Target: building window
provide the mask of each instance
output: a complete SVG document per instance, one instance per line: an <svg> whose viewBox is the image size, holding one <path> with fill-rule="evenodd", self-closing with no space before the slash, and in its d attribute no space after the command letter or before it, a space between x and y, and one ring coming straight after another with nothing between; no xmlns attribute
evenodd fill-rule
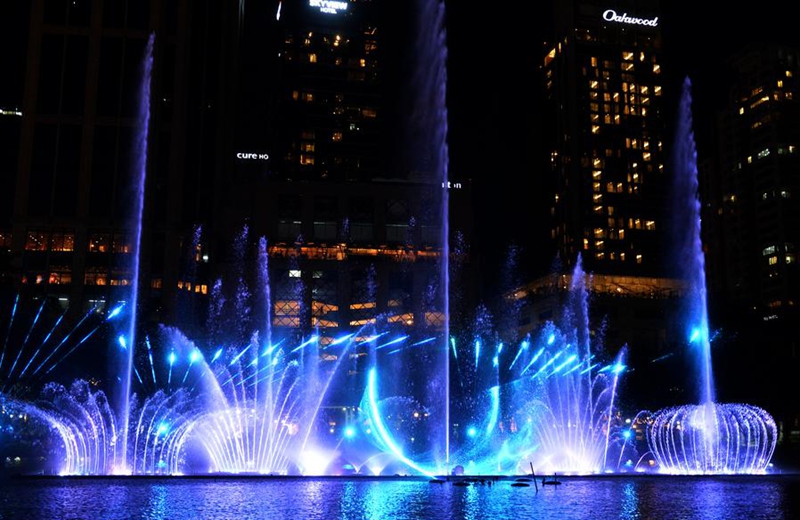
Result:
<svg viewBox="0 0 800 520"><path fill-rule="evenodd" d="M113 240L112 247L112 251L115 253L132 253L132 245L130 239L127 235L115 235Z"/></svg>
<svg viewBox="0 0 800 520"><path fill-rule="evenodd" d="M48 283L52 285L67 285L71 283L71 268L64 266L53 266L48 279Z"/></svg>
<svg viewBox="0 0 800 520"><path fill-rule="evenodd" d="M771 265L776 265L778 262L778 257L775 255L774 255L768 258L768 265L773 266Z"/></svg>
<svg viewBox="0 0 800 520"><path fill-rule="evenodd" d="M48 248L49 234L42 231L28 231L25 249L27 251L47 251Z"/></svg>
<svg viewBox="0 0 800 520"><path fill-rule="evenodd" d="M70 252L74 251L74 234L70 233L54 233L52 236L51 249L52 251L61 252Z"/></svg>
<svg viewBox="0 0 800 520"><path fill-rule="evenodd" d="M370 109L364 108L366 109L362 109L362 116L366 118L373 118L377 117L377 111L374 109Z"/></svg>
<svg viewBox="0 0 800 520"><path fill-rule="evenodd" d="M301 166L312 166L315 164L315 160L313 155L307 154L300 154L300 158L299 161Z"/></svg>
<svg viewBox="0 0 800 520"><path fill-rule="evenodd" d="M311 63L317 63L317 57L316 53L310 53L308 56L308 61Z"/></svg>
<svg viewBox="0 0 800 520"><path fill-rule="evenodd" d="M332 141L335 142L341 142L343 134L339 131L334 131L332 134Z"/></svg>
<svg viewBox="0 0 800 520"><path fill-rule="evenodd" d="M638 264L642 264L643 260L643 256L641 254L637 254L636 257L636 263Z"/></svg>
<svg viewBox="0 0 800 520"><path fill-rule="evenodd" d="M84 281L85 285L94 285L103 286L107 285L108 277L106 269L102 268L93 267L89 267L86 272Z"/></svg>
<svg viewBox="0 0 800 520"><path fill-rule="evenodd" d="M95 233L90 235L88 243L88 252L94 252L105 253L110 251L110 235L105 233Z"/></svg>

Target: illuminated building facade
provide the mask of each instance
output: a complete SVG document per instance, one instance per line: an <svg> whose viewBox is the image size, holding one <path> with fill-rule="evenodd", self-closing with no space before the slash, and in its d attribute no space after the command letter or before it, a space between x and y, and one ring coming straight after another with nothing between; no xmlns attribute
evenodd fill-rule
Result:
<svg viewBox="0 0 800 520"><path fill-rule="evenodd" d="M545 44L542 69L547 108L545 128L550 129L545 137L549 151L549 168L545 182L551 191L551 235L557 266L552 273L521 286L506 296L520 308L519 335L534 332L548 321L559 323L569 298L569 291L578 258L587 277L591 334L596 346L603 345L611 351L627 346L626 362L641 368L628 382L637 388L636 395L641 398L663 399L664 395L655 395L645 380L660 375L649 370L652 361L666 355L681 338L675 308L685 289L667 268L670 175L667 158L672 140L665 119L667 105L661 66L662 49L660 8L658 1L619 1L605 2L578 0L554 3L553 38Z"/></svg>
<svg viewBox="0 0 800 520"><path fill-rule="evenodd" d="M665 164L667 140L661 62L659 3L650 1L606 2L555 2L555 37L546 49L543 68L546 94L551 105L552 129L550 164L554 186L552 213L554 220L552 235L562 262L572 265L580 252L586 271L628 275L661 276L666 227L664 218L669 184Z"/></svg>

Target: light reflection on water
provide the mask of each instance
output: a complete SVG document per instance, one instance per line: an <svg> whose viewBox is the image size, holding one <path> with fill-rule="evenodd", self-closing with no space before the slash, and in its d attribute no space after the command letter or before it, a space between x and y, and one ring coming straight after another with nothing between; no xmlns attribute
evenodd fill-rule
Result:
<svg viewBox="0 0 800 520"><path fill-rule="evenodd" d="M565 478L562 485L538 489L511 486L512 480L502 480L491 485L478 483L468 487L455 487L451 483L434 484L418 479L271 479L249 478L212 479L13 479L0 481L0 519L64 519L120 520L205 519L230 518L241 520L253 518L278 519L282 518L354 520L359 519L509 519L520 520L537 518L648 520L790 519L800 517L800 476L761 476L757 477L609 477Z"/></svg>

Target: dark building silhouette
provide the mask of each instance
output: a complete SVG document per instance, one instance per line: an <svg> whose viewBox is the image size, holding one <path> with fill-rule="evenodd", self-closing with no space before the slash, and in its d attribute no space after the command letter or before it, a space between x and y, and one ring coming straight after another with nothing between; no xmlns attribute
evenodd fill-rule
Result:
<svg viewBox="0 0 800 520"><path fill-rule="evenodd" d="M800 243L800 152L800 102L799 96L800 54L796 47L782 44L751 43L728 59L730 87L726 106L717 113L713 158L703 163L704 241L707 249L709 296L714 322L724 331L737 331L723 337L728 359L737 361L727 365L725 374L733 383L728 388L756 396L775 415L782 429L782 439L800 443L800 413L794 399L787 398L795 392L792 383L800 366L798 355L799 335L796 327L800 302L800 273L797 262ZM754 384L742 384L749 379Z"/></svg>
<svg viewBox="0 0 800 520"><path fill-rule="evenodd" d="M108 309L111 302L128 299L132 282L131 163L143 55L148 36L155 34L146 190L141 253L140 300L143 320L180 322L190 328L204 326L205 309L216 284L254 258L260 237L268 244L273 295L272 325L299 331L319 329L323 334L370 324L439 330L445 321L441 301L431 297L432 288L441 287L442 193L449 193L452 239L470 242L470 183L467 179L442 186L440 172L414 170L403 137L404 109L395 99L410 59L401 32L390 27L397 17L371 1L234 3L113 0L39 1L14 6L25 26L10 33L12 80L0 93L0 131L6 140L0 159L4 203L0 212L0 274L7 300L17 293L56 299L79 315L89 308ZM248 244L236 244L246 229Z"/></svg>

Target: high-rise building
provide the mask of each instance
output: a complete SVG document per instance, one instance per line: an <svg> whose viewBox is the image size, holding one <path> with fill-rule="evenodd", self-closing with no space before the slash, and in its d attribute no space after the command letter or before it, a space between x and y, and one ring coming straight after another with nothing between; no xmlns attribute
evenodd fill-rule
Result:
<svg viewBox="0 0 800 520"><path fill-rule="evenodd" d="M251 18L245 25L242 47L242 87L231 94L247 91L247 97L237 100L240 112L236 137L223 153L225 168L235 172L220 189L220 217L212 227L222 263L234 260L235 254L218 240L234 235L246 225L251 236L267 238L273 285L273 326L302 330L313 327L328 335L369 325L438 330L445 322L441 299L431 297L444 286L440 278L443 227L441 209L443 186L440 172L414 170L409 159L418 150L404 149L406 120L401 108L401 93L408 84L401 71L407 58L400 37L411 38L413 27L406 34L391 25L399 12L369 1L331 2L306 1L289 3L273 2L269 23L261 32L247 28L247 24L261 24L266 16ZM453 235L470 235L469 182L451 182L448 191ZM245 63L264 63L261 72L245 71ZM252 81L265 81L263 92L245 88ZM260 41L272 42L266 57ZM252 110L259 110L263 118L252 118Z"/></svg>
<svg viewBox="0 0 800 520"><path fill-rule="evenodd" d="M735 74L727 106L718 116L717 133L718 166L716 174L709 178L710 188L720 197L709 201L717 211L708 217L710 221L719 220L721 236L710 235L714 242L721 245L720 256L712 258L717 282L715 290L722 293L728 302L737 302L741 306L757 306L769 315L800 304L800 275L797 256L800 246L800 206L796 192L800 191L800 101L798 94L800 67L800 52L790 47L775 45L752 45L735 55L730 62Z"/></svg>
<svg viewBox="0 0 800 520"><path fill-rule="evenodd" d="M794 383L800 365L798 323L800 316L800 269L797 264L800 251L800 100L800 48L774 43L751 43L730 58L730 87L727 105L718 114L715 131L714 161L709 161L700 172L704 180L704 243L709 245L707 256L710 304L720 328L737 330L736 337L726 343L730 356L725 370L731 378L750 383L737 385L738 389L757 396L775 416L781 431L781 445L785 441L794 446L795 462L800 444L800 410L795 399L786 398L795 392Z"/></svg>
<svg viewBox="0 0 800 520"><path fill-rule="evenodd" d="M672 142L666 121L667 101L662 63L661 9L657 1L628 1L606 2L574 0L554 2L553 38L545 44L542 72L547 106L545 138L549 149L549 170L543 176L551 194L552 240L557 266L554 273L520 286L511 297L523 302L520 332L532 331L547 321L559 321L577 262L589 277L586 286L591 295L591 327L595 338L613 349L628 345L630 362L640 367L665 354L674 344L678 331L672 311L685 286L667 268L668 213L670 182L668 155Z"/></svg>
<svg viewBox="0 0 800 520"><path fill-rule="evenodd" d="M190 319L185 307L203 308L217 280L242 257L235 239L246 229L252 246L262 236L268 243L273 291L272 325L297 330L339 331L373 323L438 330L443 325L446 311L432 294L441 291L442 221L442 193L448 193L453 239L470 236L469 181L454 181L443 187L441 174L411 167L403 129L403 108L396 98L408 62L407 49L388 21L399 16L368 0L238 3L105 0L37 1L15 7L29 23L8 33L13 51L9 66L19 70L0 89L0 133L6 140L0 158L4 204L0 205L0 277L6 294L25 293L53 297L76 312L129 297L133 277L132 238L135 234L132 161L145 45L155 35L139 285L142 320Z"/></svg>
<svg viewBox="0 0 800 520"><path fill-rule="evenodd" d="M587 271L611 274L662 276L666 232L665 210L669 184L665 163L669 140L666 134L664 80L661 69L661 37L658 1L611 2L571 1L555 3L555 38L546 50L543 71L547 96L551 104L553 119L550 157L555 189L552 212L554 219L552 235L563 262L572 265L580 252Z"/></svg>

